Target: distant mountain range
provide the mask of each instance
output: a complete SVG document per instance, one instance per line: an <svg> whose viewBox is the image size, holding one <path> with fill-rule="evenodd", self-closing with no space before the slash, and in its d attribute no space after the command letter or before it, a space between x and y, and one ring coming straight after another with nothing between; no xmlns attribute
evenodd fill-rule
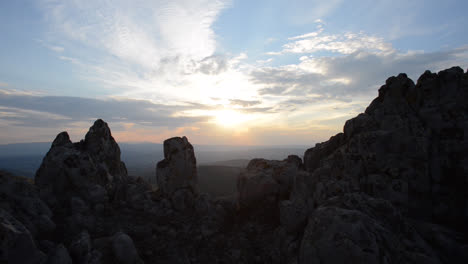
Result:
<svg viewBox="0 0 468 264"><path fill-rule="evenodd" d="M274 159L281 160L292 154L302 157L307 147L293 146L239 146L217 145L194 145L198 165L210 165L240 167L245 167L250 159L261 157L269 159ZM31 143L21 143L0 145L0 169L8 171L14 174L32 178L39 167L44 156L50 148L51 143L47 142L35 142ZM155 177L155 167L157 162L163 159L163 144L144 142L146 143L120 143L121 155L122 161L124 161L131 176L141 176L145 178Z"/></svg>

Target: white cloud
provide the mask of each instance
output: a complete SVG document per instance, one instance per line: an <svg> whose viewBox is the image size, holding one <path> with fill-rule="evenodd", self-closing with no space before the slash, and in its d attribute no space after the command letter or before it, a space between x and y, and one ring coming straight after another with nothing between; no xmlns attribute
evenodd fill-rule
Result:
<svg viewBox="0 0 468 264"><path fill-rule="evenodd" d="M322 31L323 33L323 28L318 29L320 30L314 32L308 33L301 35L293 37L287 38L290 40L304 39L318 36Z"/></svg>
<svg viewBox="0 0 468 264"><path fill-rule="evenodd" d="M383 41L385 39L374 36L370 36L362 32L356 33L346 33L341 35L335 34L321 34L323 31L323 27L317 31L289 38L289 40L296 40L296 41L285 44L281 53L313 53L321 51L327 51L345 54L350 54L359 51L364 51L378 53L384 53L386 54L394 52L394 49L390 43Z"/></svg>
<svg viewBox="0 0 468 264"><path fill-rule="evenodd" d="M263 87L260 91L261 96L277 96L281 97L290 96L299 98L313 94L320 94L325 101L331 98L342 100L351 100L359 96L365 96L370 100L375 96L379 85L383 84L388 77L403 72L415 80L427 69L437 71L457 65L464 67L468 64L468 45L457 49L434 52L409 52L375 53L371 51L361 51L339 56L325 57L302 56L296 64L274 67L266 67L255 70L251 73L252 81Z"/></svg>
<svg viewBox="0 0 468 264"><path fill-rule="evenodd" d="M83 78L101 82L118 94L143 93L153 92L159 96L166 95L173 97L183 93L179 87L187 82L187 76L196 72L216 74L226 70L228 57L214 55L216 50L216 36L211 26L221 11L231 3L226 0L186 0L170 1L160 0L156 1L144 0L135 2L120 0L115 1L95 0L91 1L53 0L42 0L42 6L51 30L47 38L51 42L67 43L75 48L60 47L69 52L59 57L81 67L81 74ZM80 51L81 46L86 51Z"/></svg>
<svg viewBox="0 0 468 264"><path fill-rule="evenodd" d="M81 65L81 63L79 59L65 56L59 56L59 59L66 61L68 61L74 64Z"/></svg>
<svg viewBox="0 0 468 264"><path fill-rule="evenodd" d="M49 48L54 51L59 53L64 51L65 49L63 47L59 46L50 46Z"/></svg>

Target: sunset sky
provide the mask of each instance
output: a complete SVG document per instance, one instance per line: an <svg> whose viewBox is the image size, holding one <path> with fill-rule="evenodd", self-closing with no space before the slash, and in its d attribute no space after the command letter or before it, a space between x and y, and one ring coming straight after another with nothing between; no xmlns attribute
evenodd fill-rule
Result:
<svg viewBox="0 0 468 264"><path fill-rule="evenodd" d="M81 0L0 1L0 144L23 142L51 141L61 131L67 130L74 141L80 140L95 120L101 118L108 122L117 141L141 141L160 142L169 137L185 135L194 144L253 145L312 145L341 131L345 121L363 111L389 76L405 72L414 80L427 69L434 71L457 65L467 70L468 62L468 1L397 0L389 1L362 0L356 1L327 0L321 1L184 0L85 1Z"/></svg>

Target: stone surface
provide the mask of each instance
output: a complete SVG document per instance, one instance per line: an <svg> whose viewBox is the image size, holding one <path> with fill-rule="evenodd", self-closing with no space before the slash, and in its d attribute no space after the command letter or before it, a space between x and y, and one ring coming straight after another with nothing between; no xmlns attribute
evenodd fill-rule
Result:
<svg viewBox="0 0 468 264"><path fill-rule="evenodd" d="M164 141L164 160L158 162L156 169L157 184L162 193L167 195L171 195L178 190L183 188L188 189L195 193L197 192L197 177L196 160L193 147L188 141L186 137L174 137Z"/></svg>
<svg viewBox="0 0 468 264"><path fill-rule="evenodd" d="M126 264L137 264L142 262L134 245L133 241L126 233L118 232L113 236L112 241L112 247L115 258L117 263Z"/></svg>
<svg viewBox="0 0 468 264"><path fill-rule="evenodd" d="M51 255L48 260L48 264L71 264L73 263L71 258L69 254L67 249L65 248L63 244L59 244L54 250L54 251Z"/></svg>
<svg viewBox="0 0 468 264"><path fill-rule="evenodd" d="M46 255L38 249L29 231L25 226L6 211L0 208L0 262L3 263L45 263L46 259Z"/></svg>
<svg viewBox="0 0 468 264"><path fill-rule="evenodd" d="M72 242L69 247L70 251L70 255L71 255L75 263L88 263L91 257L91 249L92 247L89 233L86 231L82 231Z"/></svg>
<svg viewBox="0 0 468 264"><path fill-rule="evenodd" d="M299 157L292 155L283 161L279 161L260 159L254 159L250 161L246 169L246 171L240 174L237 183L239 207L249 207L263 202L270 203L275 203L279 200L283 200L288 198L293 184L294 178L302 166L302 162Z"/></svg>
<svg viewBox="0 0 468 264"><path fill-rule="evenodd" d="M38 189L33 185L29 179L20 177L16 177L8 173L0 171L0 207L7 211L11 214L26 227L33 236L45 238L51 235L55 229L55 223L51 220L52 216L52 212L47 205L40 198Z"/></svg>

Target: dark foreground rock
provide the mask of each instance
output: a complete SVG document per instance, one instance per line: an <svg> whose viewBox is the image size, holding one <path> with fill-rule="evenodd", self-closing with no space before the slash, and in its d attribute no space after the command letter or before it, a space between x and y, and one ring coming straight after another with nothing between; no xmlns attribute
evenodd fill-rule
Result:
<svg viewBox="0 0 468 264"><path fill-rule="evenodd" d="M0 172L0 263L333 263L468 263L468 103L468 74L456 67L437 73L425 72L415 84L403 74L389 78L379 91L379 95L362 114L346 122L344 131L306 151L303 162L297 155L281 161L253 159L238 179L238 196L215 199L198 191L195 150L185 137L170 138L164 142L164 159L155 166L159 189L154 189L142 179L129 177L120 156L120 151L105 121L97 120L81 142L72 143L65 131L57 136L36 175L35 182Z"/></svg>

